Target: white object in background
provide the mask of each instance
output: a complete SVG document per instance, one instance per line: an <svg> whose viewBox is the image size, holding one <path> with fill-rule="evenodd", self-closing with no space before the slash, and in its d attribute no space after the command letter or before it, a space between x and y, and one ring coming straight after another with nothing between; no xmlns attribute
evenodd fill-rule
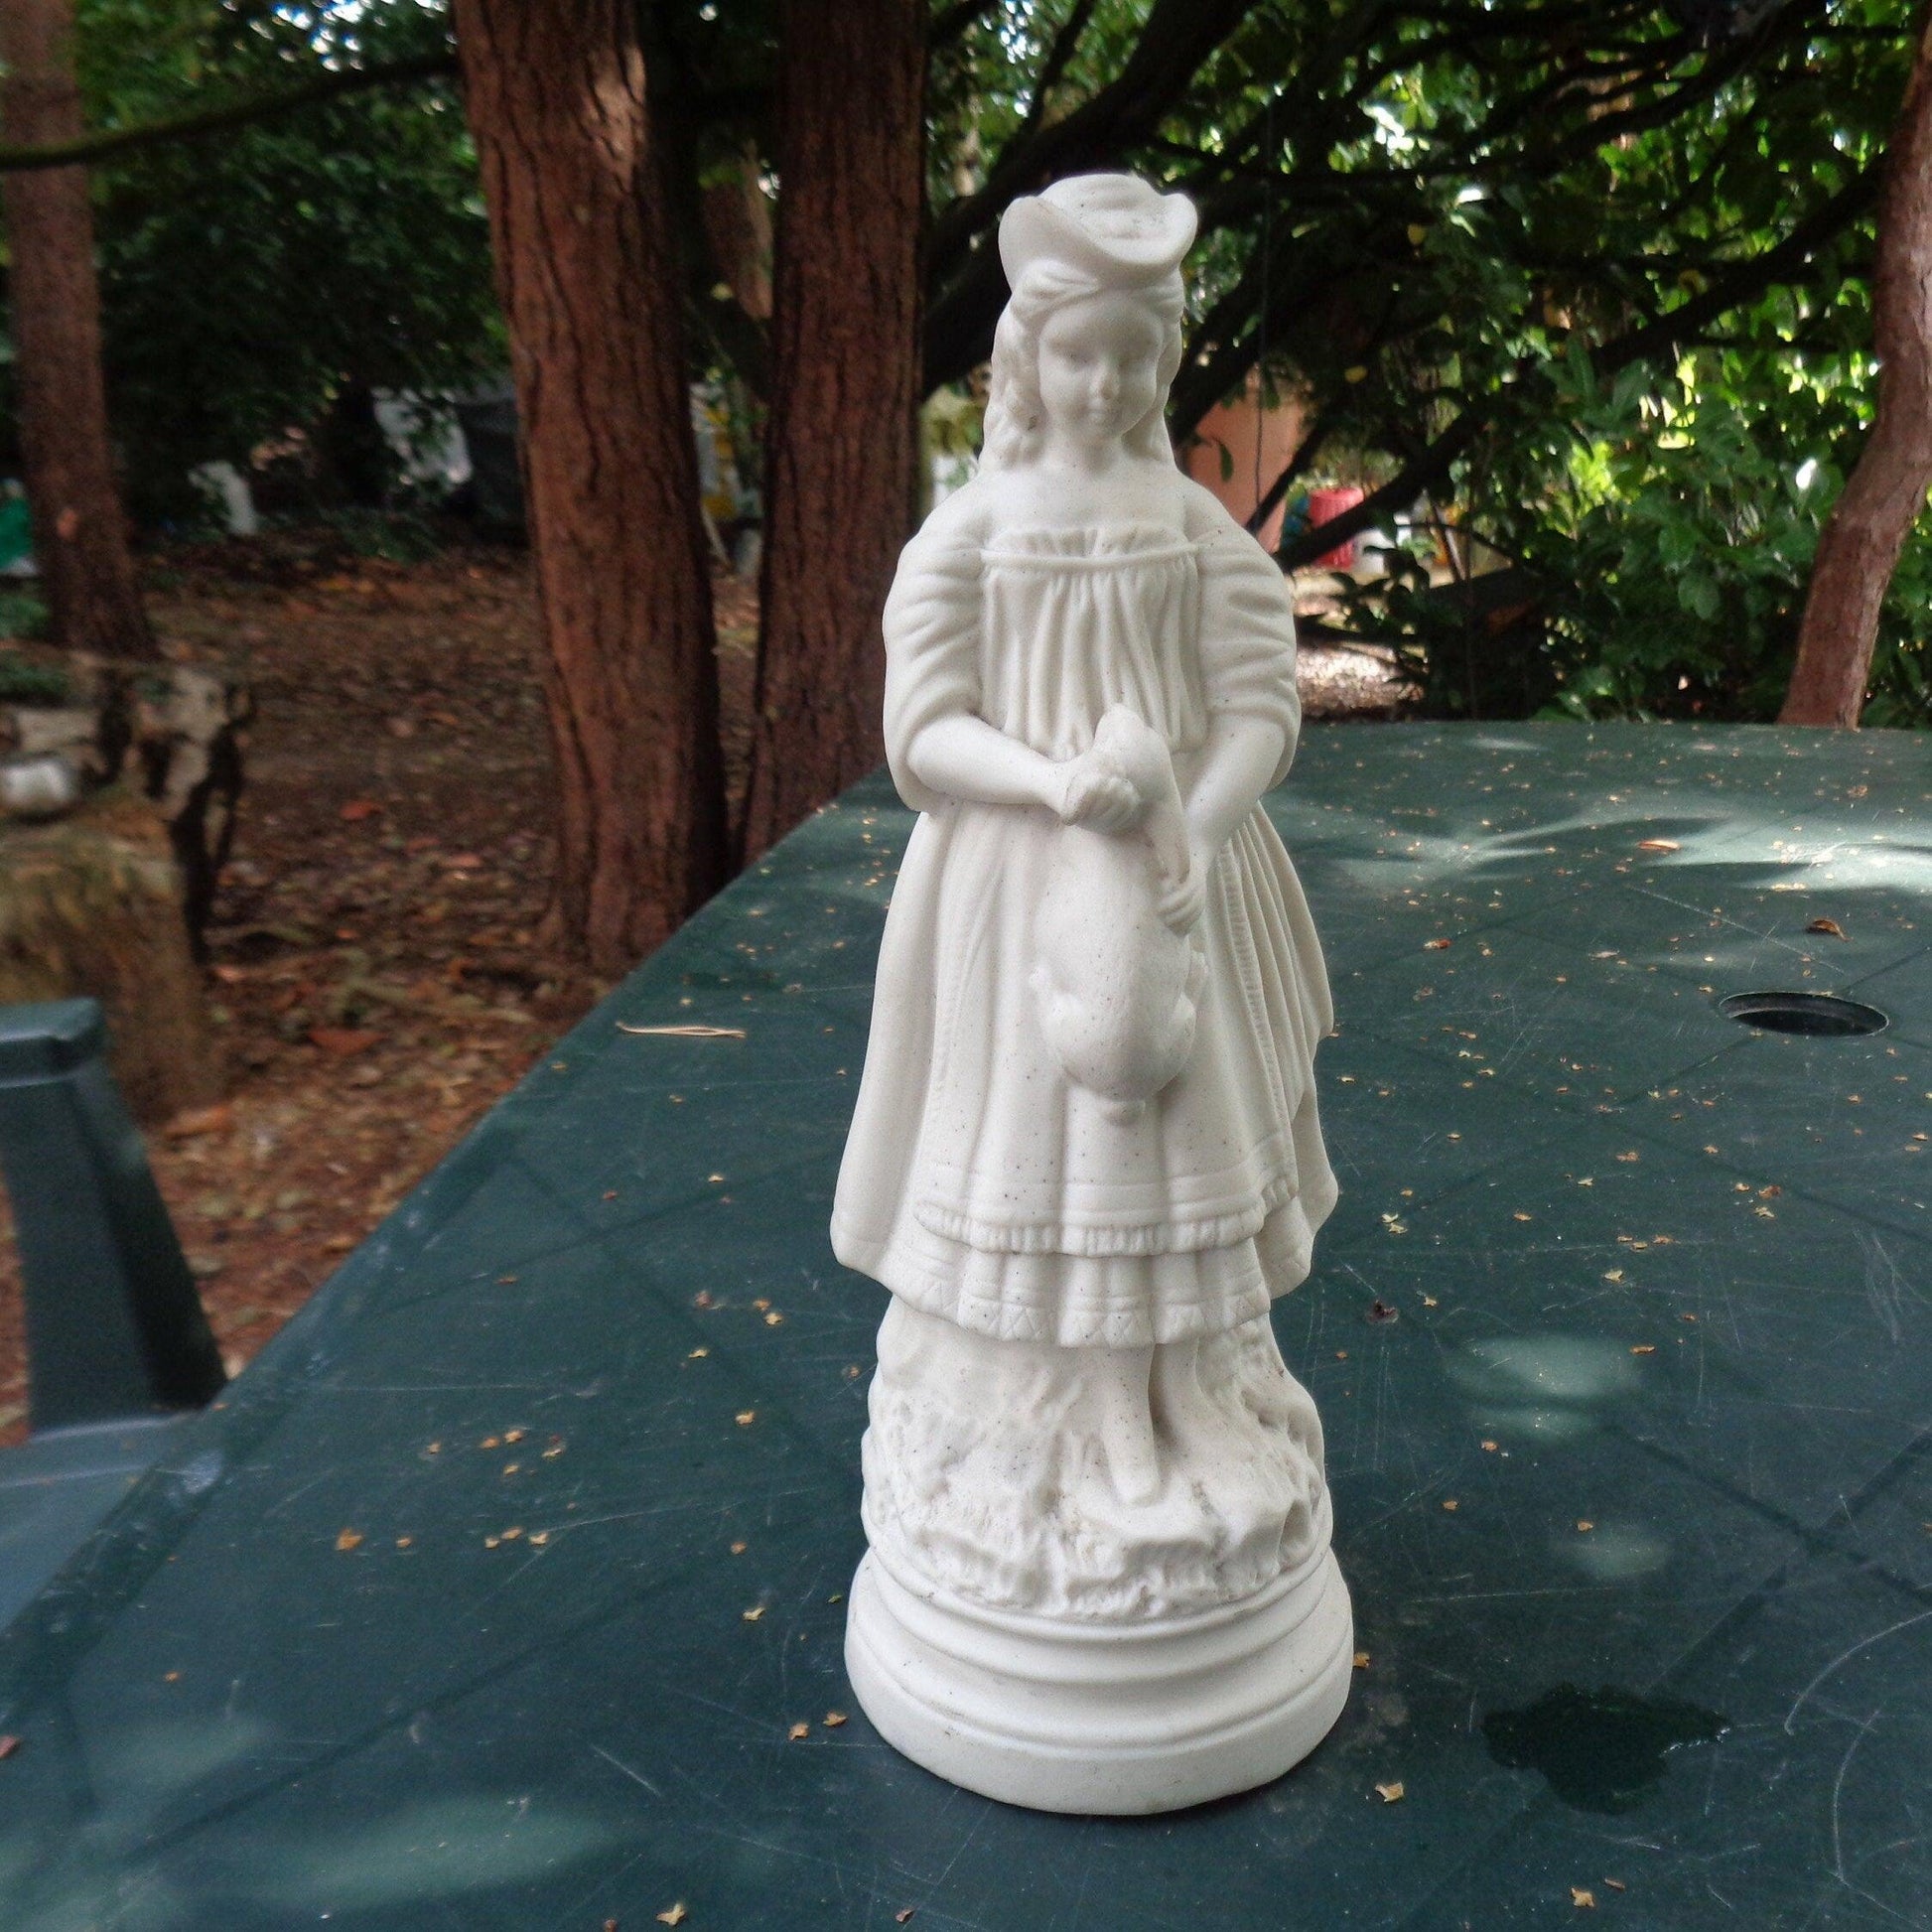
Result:
<svg viewBox="0 0 1932 1932"><path fill-rule="evenodd" d="M248 479L232 464L224 459L197 465L190 473L190 482L219 508L227 534L244 537L259 534L260 522Z"/></svg>
<svg viewBox="0 0 1932 1932"><path fill-rule="evenodd" d="M23 820L59 817L78 803L82 789L79 769L69 758L57 751L0 759L0 810Z"/></svg>
<svg viewBox="0 0 1932 1932"><path fill-rule="evenodd" d="M934 507L966 485L974 477L978 459L971 455L960 455L935 452L930 456L928 470L928 499Z"/></svg>
<svg viewBox="0 0 1932 1932"><path fill-rule="evenodd" d="M1302 1283L1336 1189L1318 1129L1311 1062L1332 1016L1320 951L1293 867L1258 801L1286 772L1299 727L1292 598L1264 550L1174 465L1163 409L1180 355L1181 260L1196 223L1188 202L1112 174L1073 179L1012 206L1000 236L1013 296L996 332L984 451L976 478L942 502L903 554L886 614L888 753L900 794L921 813L898 876L880 958L870 1050L834 1204L836 1253L890 1289L864 1450L868 1552L852 1590L846 1653L855 1693L883 1734L919 1763L976 1791L1043 1809L1132 1813L1173 1809L1272 1779L1317 1744L1346 1702L1352 1658L1350 1602L1332 1557L1319 1420L1273 1338L1270 1302Z"/></svg>
<svg viewBox="0 0 1932 1932"><path fill-rule="evenodd" d="M373 414L387 444L401 464L404 476L411 482L455 488L468 481L474 472L470 449L449 399L415 392L378 390L373 395Z"/></svg>

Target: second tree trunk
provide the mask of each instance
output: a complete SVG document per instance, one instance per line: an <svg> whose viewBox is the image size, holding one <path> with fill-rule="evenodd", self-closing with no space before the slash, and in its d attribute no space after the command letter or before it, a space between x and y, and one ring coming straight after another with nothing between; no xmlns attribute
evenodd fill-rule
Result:
<svg viewBox="0 0 1932 1932"><path fill-rule="evenodd" d="M1874 346L1879 361L1876 410L1867 440L1820 537L1801 626L1797 659L1779 721L1786 724L1855 727L1860 722L1880 614L1895 568L1932 483L1932 9L1922 17L1919 46L1887 159L1872 289Z"/></svg>
<svg viewBox="0 0 1932 1932"><path fill-rule="evenodd" d="M787 0L782 17L780 193L772 323L772 394L766 445L762 621L744 851L748 860L881 761L884 671L880 619L897 555L916 518L925 9L920 0Z"/></svg>
<svg viewBox="0 0 1932 1932"><path fill-rule="evenodd" d="M674 254L653 147L635 0L457 0L455 12L469 113L480 156L516 383L527 508L536 566L547 699L559 788L557 935L605 973L621 971L667 936L724 879L725 834L713 628Z"/></svg>

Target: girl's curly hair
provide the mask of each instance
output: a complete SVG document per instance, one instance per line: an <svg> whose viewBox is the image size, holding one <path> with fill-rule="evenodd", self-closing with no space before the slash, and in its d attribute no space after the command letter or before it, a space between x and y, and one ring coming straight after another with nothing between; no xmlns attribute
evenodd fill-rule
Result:
<svg viewBox="0 0 1932 1932"><path fill-rule="evenodd" d="M1037 453L1042 437L1042 408L1038 380L1038 337L1048 317L1061 306L1107 292L1110 286L1082 270L1048 259L1035 262L1023 274L996 328L981 462L982 471L997 471L1027 463ZM1132 293L1146 304L1163 328L1163 345L1158 363L1159 399L1153 409L1127 432L1124 441L1137 455L1175 461L1164 416L1168 391L1181 360L1184 296L1178 271Z"/></svg>

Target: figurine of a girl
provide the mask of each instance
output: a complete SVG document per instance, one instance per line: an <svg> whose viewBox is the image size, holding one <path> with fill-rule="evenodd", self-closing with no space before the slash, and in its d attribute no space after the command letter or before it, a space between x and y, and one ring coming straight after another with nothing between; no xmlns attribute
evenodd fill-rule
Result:
<svg viewBox="0 0 1932 1932"><path fill-rule="evenodd" d="M898 791L920 814L900 869L880 957L871 1043L834 1208L837 1256L891 1290L865 1449L867 1559L853 1592L847 1656L861 1701L887 1737L930 1768L991 1794L1055 1809L1145 1811L1192 1802L1273 1776L1312 1747L1342 1706L1351 1642L1347 1599L1331 1556L1318 1420L1276 1347L1268 1308L1308 1276L1312 1238L1336 1197L1317 1123L1312 1062L1332 1016L1320 950L1291 862L1258 801L1287 771L1299 728L1292 599L1272 559L1173 460L1163 409L1181 354L1181 260L1195 232L1192 205L1124 175L1068 179L1009 209L999 239L1013 295L996 332L982 465L905 548L886 613L888 754Z"/></svg>

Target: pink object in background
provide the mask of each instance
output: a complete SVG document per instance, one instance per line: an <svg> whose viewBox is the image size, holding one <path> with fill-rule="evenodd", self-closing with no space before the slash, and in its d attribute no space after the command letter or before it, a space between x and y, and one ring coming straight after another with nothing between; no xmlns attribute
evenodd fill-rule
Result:
<svg viewBox="0 0 1932 1932"><path fill-rule="evenodd" d="M1261 408L1258 377L1251 375L1245 394L1230 403L1218 404L1203 416L1181 455L1181 464L1187 475L1210 490L1236 520L1245 524L1256 506L1257 440L1260 446L1260 489L1266 491L1292 459L1303 437L1304 413L1300 400L1292 395L1281 397L1273 408ZM1258 535L1271 554L1281 541L1282 506L1277 506Z"/></svg>
<svg viewBox="0 0 1932 1932"><path fill-rule="evenodd" d="M1309 496L1309 522L1311 531L1361 503L1365 492L1359 487L1347 486L1313 490ZM1352 568L1357 558L1357 543L1353 537L1344 543L1316 558L1312 568L1346 571Z"/></svg>

